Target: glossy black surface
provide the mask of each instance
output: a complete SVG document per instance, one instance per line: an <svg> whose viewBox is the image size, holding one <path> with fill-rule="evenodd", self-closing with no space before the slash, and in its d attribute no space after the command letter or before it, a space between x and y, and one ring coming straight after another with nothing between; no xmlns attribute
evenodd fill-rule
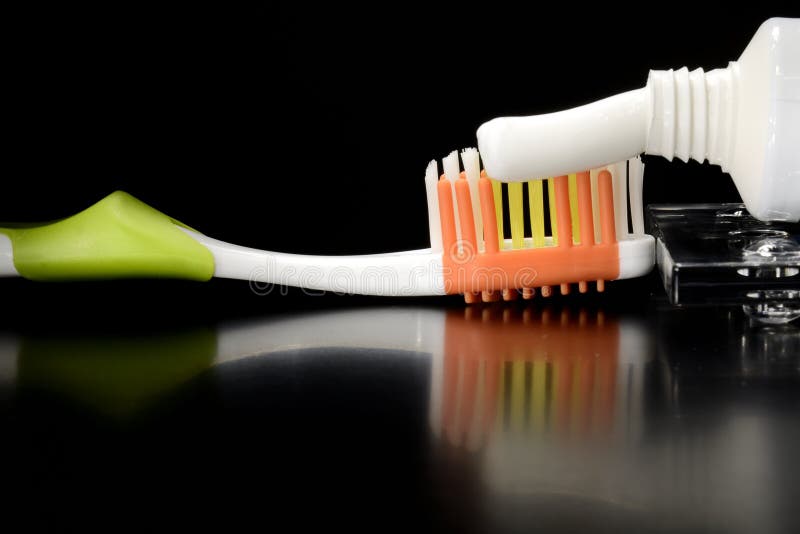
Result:
<svg viewBox="0 0 800 534"><path fill-rule="evenodd" d="M118 302L105 299L111 285L91 284L52 287L4 281L5 294L32 299L7 316L1 338L4 486L13 489L13 502L34 505L34 513L10 505L29 525L164 524L226 527L247 523L356 530L442 530L464 532L579 531L734 532L790 532L800 526L796 505L800 491L800 469L796 461L800 437L800 329L795 325L761 327L750 324L739 308L674 308L666 303L655 276L640 281L611 284L607 294L466 308L454 298L408 301L290 295L257 297L241 286L142 282L114 285ZM81 315L63 315L38 306L81 296L86 308ZM152 299L158 305L146 315L134 307Z"/></svg>

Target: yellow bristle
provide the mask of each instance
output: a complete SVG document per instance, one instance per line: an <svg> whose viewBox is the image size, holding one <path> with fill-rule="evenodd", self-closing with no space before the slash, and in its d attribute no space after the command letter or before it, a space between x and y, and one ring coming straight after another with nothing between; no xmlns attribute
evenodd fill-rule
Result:
<svg viewBox="0 0 800 534"><path fill-rule="evenodd" d="M525 385L525 361L522 359L516 359L511 364L510 420L511 428L515 430L520 430L524 429Z"/></svg>
<svg viewBox="0 0 800 534"><path fill-rule="evenodd" d="M568 186L571 218L573 243L580 243L580 225L578 211L577 174L568 174Z"/></svg>
<svg viewBox="0 0 800 534"><path fill-rule="evenodd" d="M545 247L544 205L543 186L542 180L528 181L529 203L531 222L533 247Z"/></svg>
<svg viewBox="0 0 800 534"><path fill-rule="evenodd" d="M532 366L531 408L532 428L538 431L543 431L545 427L546 414L545 412L547 404L546 399L546 394L547 390L546 385L547 365L545 360L535 360Z"/></svg>
<svg viewBox="0 0 800 534"><path fill-rule="evenodd" d="M523 200L523 184L520 182L513 182L508 184L510 222L512 238L512 249L520 249L524 247L524 223Z"/></svg>
<svg viewBox="0 0 800 534"><path fill-rule="evenodd" d="M554 245L558 244L557 222L555 196L554 181L551 177L547 179L548 189L549 205L551 228L551 233Z"/></svg>
<svg viewBox="0 0 800 534"><path fill-rule="evenodd" d="M503 215L502 188L502 183L493 179L491 181L493 193L498 233L498 240L500 249L503 249L504 238Z"/></svg>
<svg viewBox="0 0 800 534"><path fill-rule="evenodd" d="M571 394L571 364L562 352L553 364L552 384L551 411L549 420L554 422L554 427L563 429L564 423L568 422L568 411ZM568 391L563 391L565 387Z"/></svg>

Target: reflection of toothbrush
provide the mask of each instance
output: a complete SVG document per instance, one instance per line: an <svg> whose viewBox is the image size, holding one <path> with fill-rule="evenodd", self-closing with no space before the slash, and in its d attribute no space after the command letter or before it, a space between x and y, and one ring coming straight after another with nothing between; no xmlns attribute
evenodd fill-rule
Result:
<svg viewBox="0 0 800 534"><path fill-rule="evenodd" d="M435 367L441 363L446 312L440 309L396 308L377 309L364 309L253 319L187 329L166 330L132 326L98 335L96 323L88 321L64 333L60 327L50 328L47 322L40 325L36 335L24 335L0 330L0 403L21 391L47 391L57 403L72 402L99 414L117 419L127 419L148 413L193 379L210 371L224 375L226 366L248 359L279 353L295 358L302 365L303 355L331 348L362 349L365 360L381 359L400 352L404 361L431 356Z"/></svg>
<svg viewBox="0 0 800 534"><path fill-rule="evenodd" d="M627 432L635 430L633 416L640 416L641 402L642 372L650 358L643 326L633 320L608 317L601 311L594 312L545 309L504 310L467 308L447 314L440 374L431 383L431 404L440 408L431 412L431 425L435 434L453 445L481 448L500 436L525 436L529 442L544 436L556 438L561 445L572 438L585 440L613 433L615 417L627 421L617 429Z"/></svg>
<svg viewBox="0 0 800 534"><path fill-rule="evenodd" d="M642 164L637 160L630 161L634 236L628 233L625 163L591 173L578 174L528 182L528 201L525 207L523 183L505 185L481 175L478 151L470 148L462 153L465 171L460 173L458 153L454 152L443 160L445 175L438 181L435 162L429 166L426 179L431 220L431 249L397 253L356 256L310 256L261 251L229 244L210 238L166 216L125 193L116 192L76 216L51 223L0 228L0 276L19 275L32 280L58 280L136 277L165 277L207 280L213 276L339 292L397 296L465 294L468 301L514 298L521 289L524 297L531 297L536 287L547 297L555 284L566 294L571 283L578 283L581 293L586 291L588 281L595 281L602 292L604 281L641 275L652 267L652 237L643 235L640 201ZM526 234L524 208L528 208L531 229ZM510 221L509 239L505 238L504 220Z"/></svg>
<svg viewBox="0 0 800 534"><path fill-rule="evenodd" d="M451 444L480 447L495 433L510 432L517 434L532 432L542 435L552 429L563 435L570 433L586 434L591 429L608 431L613 419L616 381L619 353L619 325L613 320L606 321L602 313L590 318L585 310L572 319L566 310L557 315L546 309L539 314L526 309L521 316L504 313L502 317L489 313L478 316L474 314L448 316L445 344L443 383L432 385L442 397L441 420L432 422L435 433L443 433Z"/></svg>
<svg viewBox="0 0 800 534"><path fill-rule="evenodd" d="M764 220L799 220L800 216L800 57L800 19L773 18L762 24L741 57L726 68L705 72L701 70L651 71L646 87L621 94L571 110L539 116L498 118L482 125L478 131L479 146L488 172L508 180L518 180L593 167L645 153L684 160L710 161L730 173L748 209L754 217Z"/></svg>

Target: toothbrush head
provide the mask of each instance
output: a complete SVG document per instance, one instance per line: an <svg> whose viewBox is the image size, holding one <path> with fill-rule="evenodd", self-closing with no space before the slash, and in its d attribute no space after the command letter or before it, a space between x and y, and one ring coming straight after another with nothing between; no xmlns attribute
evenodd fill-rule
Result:
<svg viewBox="0 0 800 534"><path fill-rule="evenodd" d="M444 172L436 183L430 178L436 169L435 161L429 165L427 175L429 206L436 206L438 213L431 211L431 241L433 250L440 242L445 290L448 294L463 294L467 303L533 298L537 292L548 298L557 287L561 294L568 294L575 283L580 293L588 292L589 283L594 283L598 291L604 291L606 281L645 275L653 266L653 238L644 233L641 211L641 181L644 166L638 158L603 168L560 176L505 183L482 172L477 149L465 149L460 155L465 170L459 173L459 155L454 151L442 160ZM632 226L628 223L628 179L630 174Z"/></svg>

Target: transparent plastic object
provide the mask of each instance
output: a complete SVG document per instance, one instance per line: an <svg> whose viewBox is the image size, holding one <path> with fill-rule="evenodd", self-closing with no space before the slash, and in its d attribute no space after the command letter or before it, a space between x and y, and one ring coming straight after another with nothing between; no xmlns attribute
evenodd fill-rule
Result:
<svg viewBox="0 0 800 534"><path fill-rule="evenodd" d="M752 217L742 204L698 204L694 205L653 205L648 207L647 213L649 230L656 238L656 259L659 271L672 304L742 304L748 315L765 323L784 323L800 317L800 224L785 222L763 222Z"/></svg>

